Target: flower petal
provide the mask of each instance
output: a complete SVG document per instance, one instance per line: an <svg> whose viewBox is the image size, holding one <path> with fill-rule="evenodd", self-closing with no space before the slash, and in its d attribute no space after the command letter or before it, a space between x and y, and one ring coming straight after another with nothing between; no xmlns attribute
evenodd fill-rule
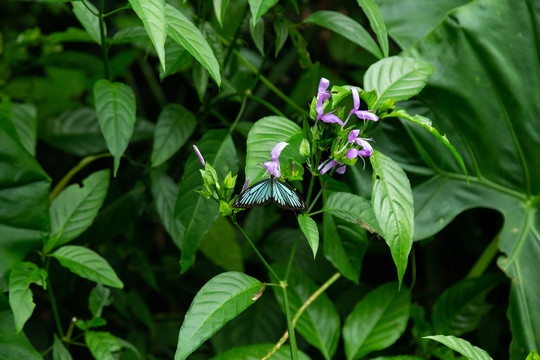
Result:
<svg viewBox="0 0 540 360"><path fill-rule="evenodd" d="M348 135L348 142L351 143L355 141L358 136L360 132L360 130L356 129L351 131L350 131Z"/></svg>
<svg viewBox="0 0 540 360"><path fill-rule="evenodd" d="M343 125L343 121L337 116L331 113L330 113L320 116L320 120L321 120L326 123L337 123L341 125Z"/></svg>
<svg viewBox="0 0 540 360"><path fill-rule="evenodd" d="M357 157L359 152L357 149L351 148L353 149L348 150L348 152L346 154L347 159L353 159Z"/></svg>
<svg viewBox="0 0 540 360"><path fill-rule="evenodd" d="M358 91L357 89L353 87L351 90L353 97L353 108L351 111L351 113L353 113L357 111L359 109L360 105L360 100L359 96Z"/></svg>
<svg viewBox="0 0 540 360"><path fill-rule="evenodd" d="M343 164L342 165L337 167L336 169L336 173L340 174L344 174L346 170L346 166L347 165Z"/></svg>
<svg viewBox="0 0 540 360"><path fill-rule="evenodd" d="M359 110L353 113L360 119L367 120L378 121L378 117L374 114L369 111L363 111Z"/></svg>
<svg viewBox="0 0 540 360"><path fill-rule="evenodd" d="M275 177L279 177L278 178L281 176L280 167L279 161L268 161L263 164L268 173Z"/></svg>
<svg viewBox="0 0 540 360"><path fill-rule="evenodd" d="M290 144L285 142L281 142L277 144L276 144L271 152L271 157L273 161L278 161L278 159L282 151L285 147L289 145Z"/></svg>
<svg viewBox="0 0 540 360"><path fill-rule="evenodd" d="M205 161L202 155L196 145L193 145L193 148L201 163L204 168L205 166Z"/></svg>
<svg viewBox="0 0 540 360"><path fill-rule="evenodd" d="M318 88L317 99L322 101L321 102L321 103L329 99L331 95L327 90L330 84L329 80L325 78L321 78L320 81Z"/></svg>
<svg viewBox="0 0 540 360"><path fill-rule="evenodd" d="M372 155L373 150L372 146L365 140L369 140L367 139L356 139L357 143L363 147L358 153L359 155L364 157L368 157Z"/></svg>

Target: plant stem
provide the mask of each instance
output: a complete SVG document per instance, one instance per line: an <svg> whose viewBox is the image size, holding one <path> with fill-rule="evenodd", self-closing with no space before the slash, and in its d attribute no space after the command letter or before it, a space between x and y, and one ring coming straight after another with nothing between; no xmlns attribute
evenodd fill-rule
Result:
<svg viewBox="0 0 540 360"><path fill-rule="evenodd" d="M291 251L291 255L290 255L287 267L286 272L284 276L284 280L287 281L291 270L295 254L299 242L300 232L301 234L301 230L300 227L297 231L297 233L293 247Z"/></svg>
<svg viewBox="0 0 540 360"><path fill-rule="evenodd" d="M49 198L49 202L52 202L58 195L67 185L73 176L77 174L78 172L89 164L96 160L106 157L113 156L109 153L104 153L96 155L89 156L83 159L63 177L60 181L54 188L51 192Z"/></svg>
<svg viewBox="0 0 540 360"><path fill-rule="evenodd" d="M290 310L286 285L286 281L282 287L284 301L284 305L286 313L287 325L288 331L287 331L290 336L290 344L291 360L298 360L298 353L296 340L294 330L294 326Z"/></svg>
<svg viewBox="0 0 540 360"><path fill-rule="evenodd" d="M104 64L104 75L105 79L110 79L109 62L107 46L106 42L105 29L105 24L103 11L104 7L104 0L99 0L99 21L100 31L101 43L102 53Z"/></svg>
<svg viewBox="0 0 540 360"><path fill-rule="evenodd" d="M47 277L47 286L51 304L51 306L57 329L60 335L61 339L64 339L64 334L60 320L60 319L52 288L50 279L51 278Z"/></svg>
<svg viewBox="0 0 540 360"><path fill-rule="evenodd" d="M481 255L466 277L466 279L478 277L483 274L498 252L498 245L500 237L499 233L490 243Z"/></svg>

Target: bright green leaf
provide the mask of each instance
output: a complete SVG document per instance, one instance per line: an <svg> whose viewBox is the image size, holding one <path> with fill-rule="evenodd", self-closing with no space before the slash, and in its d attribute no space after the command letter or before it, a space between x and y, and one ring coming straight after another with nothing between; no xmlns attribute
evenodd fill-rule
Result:
<svg viewBox="0 0 540 360"><path fill-rule="evenodd" d="M90 249L80 246L75 246L67 245L61 247L51 254L51 256L57 259L61 264L75 274L86 279L109 286L117 288L123 288L123 283L117 276L115 272L105 259Z"/></svg>
<svg viewBox="0 0 540 360"><path fill-rule="evenodd" d="M96 360L115 360L113 353L118 351L123 347L120 343L118 338L111 334L107 332L85 331L85 342L89 349L92 354Z"/></svg>
<svg viewBox="0 0 540 360"><path fill-rule="evenodd" d="M99 25L98 11L96 7L91 3L87 2L84 5L82 1L72 1L73 11L76 17L79 21L83 27L97 44L101 45L101 37ZM105 37L107 32L105 27ZM91 10L87 9L90 8Z"/></svg>
<svg viewBox="0 0 540 360"><path fill-rule="evenodd" d="M374 0L356 0L366 15L370 23L372 29L377 36L378 41L384 57L388 57L389 49L386 26L385 24L378 6Z"/></svg>
<svg viewBox="0 0 540 360"><path fill-rule="evenodd" d="M319 233L317 225L315 221L311 217L306 214L300 214L298 217L298 222L300 227L302 231L306 237L311 248L315 259L317 252L319 245Z"/></svg>
<svg viewBox="0 0 540 360"><path fill-rule="evenodd" d="M258 19L262 16L271 8L278 3L279 0L248 0L250 8L253 21L252 27L253 25L254 27Z"/></svg>
<svg viewBox="0 0 540 360"><path fill-rule="evenodd" d="M423 338L431 339L439 342L454 350L464 356L469 360L492 360L492 359L487 352L475 346L471 345L468 341L452 336L434 335L436 336L427 336Z"/></svg>
<svg viewBox="0 0 540 360"><path fill-rule="evenodd" d="M532 350L527 357L526 360L540 360L540 355L538 354L533 350Z"/></svg>
<svg viewBox="0 0 540 360"><path fill-rule="evenodd" d="M223 21L225 17L226 12L229 5L230 0L213 0L214 11L217 19L221 27L223 27Z"/></svg>
<svg viewBox="0 0 540 360"><path fill-rule="evenodd" d="M261 290L262 284L261 282L247 275L237 272L227 272L216 276L209 281L199 290L186 314L179 333L178 344L174 360L184 360L205 341L209 338L227 322L235 317L252 304L254 303L253 297Z"/></svg>

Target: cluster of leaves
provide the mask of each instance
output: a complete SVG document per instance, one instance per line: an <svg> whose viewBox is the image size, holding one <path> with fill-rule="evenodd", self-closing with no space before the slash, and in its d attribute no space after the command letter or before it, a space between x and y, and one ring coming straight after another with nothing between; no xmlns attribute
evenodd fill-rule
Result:
<svg viewBox="0 0 540 360"><path fill-rule="evenodd" d="M453 349L469 359L491 359L487 352L471 345L468 339L498 357L536 360L540 342L539 274L536 263L540 255L538 220L540 172L536 164L540 86L537 49L539 9L533 0L458 0L439 2L416 0L360 0L329 11L291 1L191 2L131 0L127 3L83 1L9 2L3 5L0 40L0 289L0 357L29 359L114 358L176 358L254 359L275 351L274 358L334 358L453 359ZM262 178L274 144L289 142L280 158L283 173L314 208L297 219L272 206L237 213L207 198L229 199L240 191L241 165L252 183ZM349 123L349 129L317 121L316 88L321 76L349 86L334 86L324 110L344 119L352 107L351 86L356 88L367 107L380 117L378 123ZM345 162L339 151L352 129L377 140L368 165L348 161L347 174L320 177L319 165L327 158ZM483 225L483 217L496 218L497 212L463 211L481 207L501 212L505 223ZM190 150L194 143L207 160L205 170ZM259 258L272 263L264 270ZM263 285L270 280L274 294ZM417 256L410 256L414 240Z"/></svg>

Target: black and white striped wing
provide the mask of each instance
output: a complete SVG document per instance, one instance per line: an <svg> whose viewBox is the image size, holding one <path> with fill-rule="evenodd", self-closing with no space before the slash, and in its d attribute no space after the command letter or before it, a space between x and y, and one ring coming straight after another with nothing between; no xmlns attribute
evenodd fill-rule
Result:
<svg viewBox="0 0 540 360"><path fill-rule="evenodd" d="M232 205L233 208L249 208L263 206L269 203L272 199L272 185L273 179L269 178L260 181L248 188L238 196L235 200Z"/></svg>
<svg viewBox="0 0 540 360"><path fill-rule="evenodd" d="M279 206L288 209L296 210L301 211L307 211L308 209L306 204L302 198L288 185L284 183L277 179L274 179L273 184L272 183L273 189L272 193L273 201Z"/></svg>

